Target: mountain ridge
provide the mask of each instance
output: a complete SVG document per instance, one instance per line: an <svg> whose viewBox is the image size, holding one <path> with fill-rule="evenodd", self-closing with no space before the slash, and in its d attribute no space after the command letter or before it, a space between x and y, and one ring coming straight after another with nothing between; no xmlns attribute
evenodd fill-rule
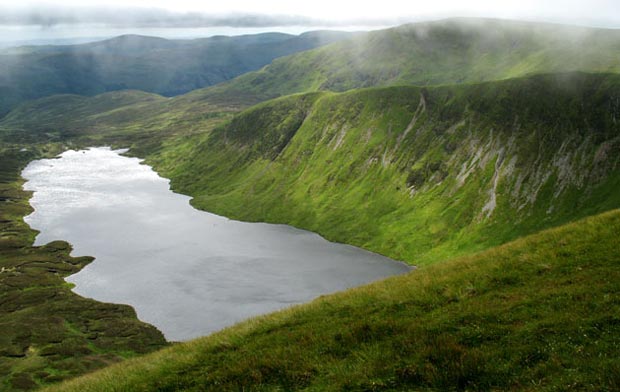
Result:
<svg viewBox="0 0 620 392"><path fill-rule="evenodd" d="M541 73L577 71L592 72L616 72L620 70L620 29L602 29L545 23L491 19L453 18L444 20L411 24L371 32L320 48L280 58L263 68L208 89L200 89L188 94L196 99L233 96L253 97L252 103L294 93L316 91L344 91L354 88L396 85L436 85L490 81Z"/></svg>
<svg viewBox="0 0 620 392"><path fill-rule="evenodd" d="M146 160L170 180L174 189L194 196L192 205L237 219L286 223L318 232L331 240L350 243L417 265L492 246L551 225L620 206L613 192L618 183L620 163L611 151L617 151L620 129L617 121L620 80L617 75L564 74L537 76L471 85L435 87L389 87L354 90L342 93L313 93L282 98L248 109L204 136L197 135Z"/></svg>

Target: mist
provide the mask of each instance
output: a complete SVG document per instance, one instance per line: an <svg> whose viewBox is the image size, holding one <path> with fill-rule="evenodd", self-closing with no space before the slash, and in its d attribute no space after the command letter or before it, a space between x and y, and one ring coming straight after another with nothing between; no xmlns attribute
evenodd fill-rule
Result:
<svg viewBox="0 0 620 392"><path fill-rule="evenodd" d="M136 34L169 38L192 38L222 35L230 36L271 32L278 32L296 35L313 30L334 29L345 31L366 31L385 28L408 22L411 18L374 18L331 20L314 18L298 15L273 15L250 13L234 13L208 14L197 12L173 12L165 9L143 8L81 7L70 8L62 6L58 7L44 6L46 7L12 9L0 6L0 46L7 46L33 44L69 44L95 41L125 34Z"/></svg>
<svg viewBox="0 0 620 392"><path fill-rule="evenodd" d="M136 34L176 38L191 38L218 35L231 35L251 34L271 31L295 34L313 30L330 29L353 31L381 29L406 23L433 20L451 17L484 17L560 23L597 27L620 28L620 16L614 1L604 0L586 2L573 0L537 2L525 0L496 3L483 0L468 2L466 9L460 2L452 0L440 0L430 3L411 3L404 5L394 0L386 0L379 5L361 4L345 1L336 3L322 0L301 4L273 1L257 3L243 0L231 0L225 3L209 4L187 0L170 1L156 0L148 2L148 6L136 0L108 0L105 5L89 5L71 0L55 0L42 3L35 1L24 1L16 5L0 5L0 45L6 46L12 43L72 43L92 41L124 34Z"/></svg>

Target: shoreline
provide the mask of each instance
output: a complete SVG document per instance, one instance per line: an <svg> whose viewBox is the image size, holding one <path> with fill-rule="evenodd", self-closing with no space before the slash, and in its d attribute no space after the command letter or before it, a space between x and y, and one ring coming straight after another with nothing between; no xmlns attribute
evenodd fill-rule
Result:
<svg viewBox="0 0 620 392"><path fill-rule="evenodd" d="M92 260L88 257L73 257L69 255L71 245L63 241L55 241L42 246L32 245L37 233L22 219L33 210L29 202L32 192L25 191L22 186L25 180L21 177L21 170L31 161L46 155L38 146L28 146L32 151L19 151L24 145L0 146L0 173L3 180L0 184L0 195L6 199L0 206L0 261L0 294L5 300L0 309L0 321L3 325L3 343L0 347L0 389L5 387L16 390L29 389L36 385L48 385L104 367L111 363L157 350L169 345L157 329L138 320L132 307L103 303L84 298L72 292L64 277L81 269ZM62 354L71 347L71 354Z"/></svg>
<svg viewBox="0 0 620 392"><path fill-rule="evenodd" d="M122 155L128 149L115 149L107 146L65 150L64 160L53 168L44 160L23 175L28 181L25 189L49 188L51 193L40 194L38 212L44 214L28 221L41 231L41 224L51 219L57 222L36 239L41 243L58 238L71 242L80 239L72 255L88 254L97 257L98 263L66 280L76 285L74 293L104 302L129 304L135 309L141 320L159 328L169 341L183 341L211 334L245 319L314 300L320 296L339 292L391 276L411 272L414 268L402 262L347 244L334 243L313 232L282 224L243 222L197 209L190 202L191 197L172 191L169 179L163 177L141 159ZM92 171L94 185L79 182L61 193L54 191L66 181L70 184L81 175L80 170ZM180 253L185 261L177 266L174 280L162 279L161 268L166 268ZM124 201L121 209L113 200L101 211L99 200L110 200L112 194ZM75 195L79 196L77 215L64 215L63 211L71 208ZM144 259L144 252L150 253L155 243L167 251ZM119 244L111 257L104 243ZM124 260L132 260L132 268L128 270L120 267ZM199 260L195 257L226 258L215 262ZM142 233L136 244L130 234L138 231ZM123 191L125 181L131 181L133 188ZM249 254L261 261L247 264ZM135 285L136 274L140 274L143 284ZM118 170L123 173L123 177L108 176ZM80 217L81 211L89 211L86 221ZM197 269L188 276L183 272L186 268ZM181 322L176 319L187 311L191 311ZM235 312L219 308L232 300L228 307ZM220 251L216 242L228 243ZM98 230L95 238L88 235L93 229ZM92 192L88 193L83 200L80 192ZM147 223L141 220L146 216L151 217ZM149 223L153 218L159 227ZM201 310L194 309L197 300ZM179 230L185 233L177 239ZM176 221L183 215L183 223ZM51 206L62 206L59 211ZM57 200L55 194L64 195ZM268 252L261 250L265 245Z"/></svg>

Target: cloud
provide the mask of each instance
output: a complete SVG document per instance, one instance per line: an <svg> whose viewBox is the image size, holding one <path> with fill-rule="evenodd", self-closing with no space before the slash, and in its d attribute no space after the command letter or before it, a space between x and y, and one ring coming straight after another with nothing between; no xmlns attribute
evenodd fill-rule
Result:
<svg viewBox="0 0 620 392"><path fill-rule="evenodd" d="M618 0L589 0L597 5L586 9L584 0L562 0L563 8L557 5L560 0L552 0L543 3L533 0L521 0L496 3L489 0L474 0L466 4L456 0L439 0L421 3L415 2L403 3L399 0L384 0L380 4L359 2L352 6L350 1L317 0L299 5L290 2L273 0L262 3L248 0L226 0L217 4L207 4L203 1L185 0L149 0L151 4L161 7L165 4L173 8L140 7L138 0L107 0L108 6L80 6L78 0L51 0L56 3L38 3L42 0L21 0L20 5L0 5L0 27L15 26L43 27L96 25L112 28L207 28L211 27L262 28L296 26L321 26L325 27L354 26L389 26L410 22L456 16L496 17L559 22L611 27L620 25L620 21L612 3ZM191 10L181 5L190 3L198 5Z"/></svg>
<svg viewBox="0 0 620 392"><path fill-rule="evenodd" d="M162 9L150 8L129 8L44 6L33 8L0 8L0 25L9 26L36 26L51 27L59 25L72 25L97 24L117 28L191 28L214 27L263 27L286 26L314 26L363 25L367 26L393 24L398 20L374 19L329 21L298 15L272 15L249 13L208 14L197 12L175 12Z"/></svg>

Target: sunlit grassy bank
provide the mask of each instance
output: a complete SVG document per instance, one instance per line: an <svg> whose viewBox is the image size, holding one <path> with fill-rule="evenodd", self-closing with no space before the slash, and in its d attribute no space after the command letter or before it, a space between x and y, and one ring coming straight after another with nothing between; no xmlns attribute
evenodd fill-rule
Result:
<svg viewBox="0 0 620 392"><path fill-rule="evenodd" d="M617 236L620 231L620 211L614 211L524 238L482 253L425 267L406 275L319 299L311 303L245 322L216 334L123 363L55 387L50 391L241 390L487 390L492 389L531 390L571 390L613 391L620 387L618 358L620 326L620 261Z"/></svg>

